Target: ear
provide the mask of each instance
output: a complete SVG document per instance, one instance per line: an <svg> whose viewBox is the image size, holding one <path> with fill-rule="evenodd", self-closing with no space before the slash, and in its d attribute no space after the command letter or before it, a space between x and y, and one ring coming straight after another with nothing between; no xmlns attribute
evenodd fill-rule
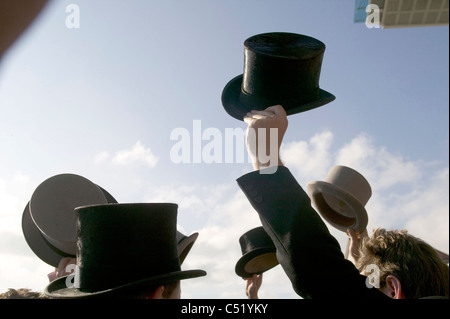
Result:
<svg viewBox="0 0 450 319"><path fill-rule="evenodd" d="M158 286L153 293L149 295L146 299L163 299L163 297L162 296L165 288L162 284L161 286Z"/></svg>
<svg viewBox="0 0 450 319"><path fill-rule="evenodd" d="M406 299L403 293L401 284L400 280L396 277L392 275L388 275L386 279L386 286L383 290L384 293L391 298L396 299Z"/></svg>

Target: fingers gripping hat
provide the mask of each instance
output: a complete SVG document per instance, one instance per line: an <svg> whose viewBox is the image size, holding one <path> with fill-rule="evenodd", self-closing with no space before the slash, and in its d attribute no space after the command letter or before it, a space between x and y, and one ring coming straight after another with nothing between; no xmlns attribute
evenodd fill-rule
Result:
<svg viewBox="0 0 450 319"><path fill-rule="evenodd" d="M313 206L326 221L334 227L344 232L351 228L360 233L367 227L368 217L365 206L372 194L370 185L366 179L358 172L351 168L343 166L334 166L329 172L325 181L316 181L310 182L307 186L307 192L311 200Z"/></svg>
<svg viewBox="0 0 450 319"><path fill-rule="evenodd" d="M320 88L319 83L320 75L325 48L325 44L314 38L304 35L280 32L259 34L251 37L244 42L244 72L230 81L225 87L222 94L222 104L227 113L238 120L243 120L244 116L252 110L262 110L273 105L282 105L288 115L294 114L313 109L331 102L335 99L334 95Z"/></svg>
<svg viewBox="0 0 450 319"><path fill-rule="evenodd" d="M203 276L207 273L202 270L195 270L181 271L176 230L177 211L178 205L169 203L149 203L145 204L113 204L84 206L76 209L78 238L77 245L77 269L74 276L74 285L67 285L67 277L59 278L48 285L44 292L51 297L58 298L82 298L105 297L115 293L122 293L131 289L151 287L180 280Z"/></svg>
<svg viewBox="0 0 450 319"><path fill-rule="evenodd" d="M266 232L263 227L257 227L247 232L240 237L239 241L241 248L242 256L238 261L235 267L235 271L237 275L245 279L250 277L254 274L260 274L274 267L279 263L276 257L276 249L274 244L269 236Z"/></svg>
<svg viewBox="0 0 450 319"><path fill-rule="evenodd" d="M84 177L73 174L60 174L47 179L39 185L33 193L31 199L27 204L22 215L22 230L27 243L33 252L42 260L50 265L57 267L60 260L65 257L75 257L77 236L76 231L76 220L74 212L74 208L85 205L96 204L116 203L116 200L105 190Z"/></svg>

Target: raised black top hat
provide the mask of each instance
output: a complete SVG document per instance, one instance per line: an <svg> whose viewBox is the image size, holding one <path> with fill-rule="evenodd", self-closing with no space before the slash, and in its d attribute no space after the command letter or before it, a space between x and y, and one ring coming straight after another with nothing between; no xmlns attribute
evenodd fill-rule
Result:
<svg viewBox="0 0 450 319"><path fill-rule="evenodd" d="M276 257L276 249L274 243L266 232L263 227L257 227L247 232L240 237L239 241L241 248L242 256L238 261L235 267L236 274L244 279L252 277L253 274L260 274L274 267L279 263Z"/></svg>
<svg viewBox="0 0 450 319"><path fill-rule="evenodd" d="M324 43L312 37L292 33L277 32L256 35L251 37L244 42L245 55L244 66L244 73L231 80L225 87L222 94L222 103L228 114L239 120L243 120L244 116L252 110L262 110L273 105L282 105L288 115L303 112L326 104L334 100L335 96L319 88L319 82L322 63L325 47Z"/></svg>
<svg viewBox="0 0 450 319"><path fill-rule="evenodd" d="M136 288L152 287L167 283L206 275L206 271L198 270L181 271L177 243L176 223L178 205L169 203L149 203L147 204L113 204L84 206L76 209L78 230L77 269L74 276L74 286L68 286L66 282L67 277L60 278L49 284L45 290L46 295L57 298L71 298L102 297Z"/></svg>

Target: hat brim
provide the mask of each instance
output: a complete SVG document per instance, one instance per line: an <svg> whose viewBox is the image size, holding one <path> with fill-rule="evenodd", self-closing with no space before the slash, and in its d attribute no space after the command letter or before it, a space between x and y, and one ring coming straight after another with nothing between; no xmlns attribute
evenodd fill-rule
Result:
<svg viewBox="0 0 450 319"><path fill-rule="evenodd" d="M68 254L63 252L52 245L45 239L41 232L32 219L29 208L29 202L25 208L22 217L22 228L25 239L27 243L30 248L41 260L50 265L54 267L58 267L59 262L62 258L67 257L75 258L75 255Z"/></svg>
<svg viewBox="0 0 450 319"><path fill-rule="evenodd" d="M111 296L120 293L126 293L126 291L147 287L152 287L163 284L177 281L205 276L206 272L203 270L189 270L187 271L181 271L173 272L157 276L151 277L141 280L109 289L98 291L89 292L80 290L79 288L67 287L66 280L71 280L67 277L74 276L74 275L65 276L53 281L45 288L44 293L51 298L66 299L102 298Z"/></svg>
<svg viewBox="0 0 450 319"><path fill-rule="evenodd" d="M178 244L179 257L180 261L180 265L183 263L186 257L197 239L199 235L200 234L196 232L187 237L183 238Z"/></svg>
<svg viewBox="0 0 450 319"><path fill-rule="evenodd" d="M240 258L236 264L235 269L236 274L244 279L252 277L253 274L260 274L265 272L280 264L276 258L276 249L273 247L266 247L253 250L245 254ZM251 273L246 270L248 264L254 260L260 257L262 257L258 260L258 264L255 270Z"/></svg>
<svg viewBox="0 0 450 319"><path fill-rule="evenodd" d="M222 93L222 104L226 112L231 116L239 120L243 121L247 113L253 110L262 110L272 105L252 105L244 104L240 99L243 78L243 74L231 80L225 87ZM307 111L324 105L334 101L336 97L332 94L322 89L319 89L319 98L308 103L300 103L290 102L290 105L282 105L286 111L287 115L291 115Z"/></svg>
<svg viewBox="0 0 450 319"><path fill-rule="evenodd" d="M345 232L350 228L359 233L366 229L368 222L368 216L365 207L351 194L339 187L329 183L321 181L315 181L309 183L307 186L307 192L311 200L313 205L322 217L331 225L341 231ZM338 198L342 201L349 207L352 209L354 218L348 217L338 213L330 207L322 195L327 194Z"/></svg>

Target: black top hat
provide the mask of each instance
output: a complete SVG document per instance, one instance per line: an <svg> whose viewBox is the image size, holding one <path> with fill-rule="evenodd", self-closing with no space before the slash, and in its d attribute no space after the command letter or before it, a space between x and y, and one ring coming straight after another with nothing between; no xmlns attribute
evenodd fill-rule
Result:
<svg viewBox="0 0 450 319"><path fill-rule="evenodd" d="M273 242L266 232L263 227L257 227L247 232L240 237L239 241L241 248L242 256L238 261L235 267L236 274L244 279L252 277L253 274L260 274L274 267L279 263L276 257L276 249Z"/></svg>
<svg viewBox="0 0 450 319"><path fill-rule="evenodd" d="M78 237L77 262L77 269L74 276L74 285L70 288L66 283L67 277L59 278L48 285L45 290L46 295L56 298L70 298L105 297L115 293L122 293L127 290L155 286L184 279L192 278L206 275L206 271L198 270L181 271L177 245L176 223L178 205L167 203L149 203L147 204L112 204L87 206L76 208Z"/></svg>
<svg viewBox="0 0 450 319"><path fill-rule="evenodd" d="M22 215L22 228L24 236L28 245L35 254L42 260L50 265L57 267L60 260L65 257L75 257L77 236L76 231L76 220L74 212L74 208L85 205L97 204L118 203L106 190L87 179L81 176L73 174L60 174L49 178L40 184L33 193L31 199L27 204Z"/></svg>
<svg viewBox="0 0 450 319"><path fill-rule="evenodd" d="M335 96L319 88L319 81L325 46L321 41L308 36L291 33L276 32L256 35L251 37L244 42L245 52L244 73L231 80L225 87L222 94L222 103L228 114L239 120L243 120L244 116L252 110L262 110L273 105L282 105L288 115L303 112L326 104L334 100Z"/></svg>

